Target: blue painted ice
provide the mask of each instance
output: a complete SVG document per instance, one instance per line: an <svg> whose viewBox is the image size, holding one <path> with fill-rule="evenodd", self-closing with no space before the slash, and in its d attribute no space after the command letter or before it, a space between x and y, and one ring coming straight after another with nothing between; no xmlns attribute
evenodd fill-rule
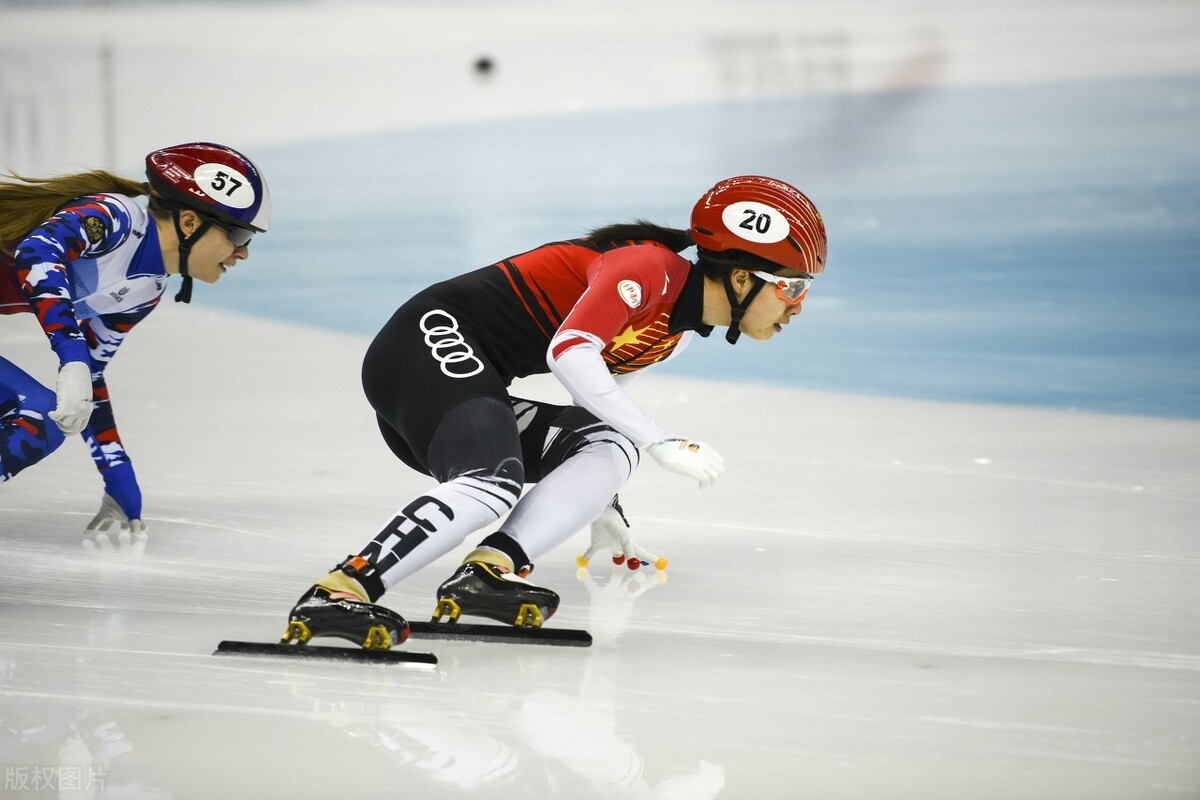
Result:
<svg viewBox="0 0 1200 800"><path fill-rule="evenodd" d="M581 114L341 138L267 149L264 155L278 198L276 232L255 244L257 265L205 302L250 313L371 335L403 300L426 284L609 222L642 217L684 228L694 199L722 176L764 173L789 179L817 201L828 223L830 265L813 290L800 323L766 348L745 342L733 350L717 337L666 368L677 374L872 394L1190 418L1200 417L1200 120L1200 78L1185 76L975 88L948 88L695 106L662 110Z"/></svg>

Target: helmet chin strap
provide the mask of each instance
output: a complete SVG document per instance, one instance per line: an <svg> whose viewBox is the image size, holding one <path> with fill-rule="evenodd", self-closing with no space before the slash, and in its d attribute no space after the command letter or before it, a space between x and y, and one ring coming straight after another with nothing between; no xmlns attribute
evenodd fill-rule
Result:
<svg viewBox="0 0 1200 800"><path fill-rule="evenodd" d="M739 303L737 296L732 283L730 274L725 274L723 282L731 310L731 321L726 334L726 340L732 345L736 344L741 334L740 323L747 309L757 294L765 285L763 281L755 280L745 298Z"/></svg>
<svg viewBox="0 0 1200 800"><path fill-rule="evenodd" d="M202 223L190 237L185 235L181 225L179 209L175 209L172 214L178 241L179 267L179 274L183 276L183 282L180 290L173 299L177 302L190 303L193 284L193 279L188 272L188 258L193 244L201 238L212 224L201 216Z"/></svg>

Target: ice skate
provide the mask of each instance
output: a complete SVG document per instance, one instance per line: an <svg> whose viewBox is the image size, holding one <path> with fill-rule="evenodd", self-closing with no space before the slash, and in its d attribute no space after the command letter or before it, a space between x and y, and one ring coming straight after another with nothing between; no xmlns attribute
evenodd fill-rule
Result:
<svg viewBox="0 0 1200 800"><path fill-rule="evenodd" d="M337 567L302 596L291 612L288 627L282 637L282 643L303 645L315 637L339 637L359 644L365 649L384 650L404 642L409 636L409 625L403 617L391 610L371 602L368 594L359 581L374 568L362 557L351 557Z"/></svg>
<svg viewBox="0 0 1200 800"><path fill-rule="evenodd" d="M480 616L519 627L539 627L555 613L559 603L559 597L555 592L532 584L512 571L512 562L498 552L481 549L472 552L454 574L438 588L438 603L432 619L436 622L446 615L451 623L457 622L461 615Z"/></svg>

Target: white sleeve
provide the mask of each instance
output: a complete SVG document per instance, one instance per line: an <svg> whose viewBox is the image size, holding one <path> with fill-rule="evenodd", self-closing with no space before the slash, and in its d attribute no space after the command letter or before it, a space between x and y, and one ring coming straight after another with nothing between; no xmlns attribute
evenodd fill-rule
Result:
<svg viewBox="0 0 1200 800"><path fill-rule="evenodd" d="M575 330L559 332L547 352L547 362L551 371L569 392L576 403L592 413L604 422L628 437L639 447L668 438L679 438L660 426L640 409L622 390L609 372L601 354L602 348L591 334ZM551 354L556 343L564 336L584 339L554 358Z"/></svg>

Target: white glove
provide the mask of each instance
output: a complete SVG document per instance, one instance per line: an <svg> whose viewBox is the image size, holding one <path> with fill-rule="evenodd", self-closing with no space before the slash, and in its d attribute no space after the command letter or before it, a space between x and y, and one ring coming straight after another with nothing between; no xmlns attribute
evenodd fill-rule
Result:
<svg viewBox="0 0 1200 800"><path fill-rule="evenodd" d="M666 439L646 446L645 450L665 468L682 475L697 479L702 488L711 485L724 470L724 459L710 446L703 443L685 439Z"/></svg>
<svg viewBox="0 0 1200 800"><path fill-rule="evenodd" d="M94 552L127 552L138 556L144 551L148 537L147 526L142 519L129 520L115 499L105 492L100 510L90 522L83 533L82 547L86 550ZM115 523L119 527L109 532Z"/></svg>
<svg viewBox="0 0 1200 800"><path fill-rule="evenodd" d="M68 436L79 434L88 423L93 409L91 372L87 363L80 361L70 361L63 365L59 372L56 386L57 408L48 415L55 421L64 434Z"/></svg>
<svg viewBox="0 0 1200 800"><path fill-rule="evenodd" d="M653 565L656 570L664 570L667 565L667 559L657 556L642 548L632 541L630 534L630 527L619 506L614 500L590 526L591 536L591 543L585 553L577 557L576 562L579 567L586 568L593 557L602 550L608 550L616 564L626 563L632 571L644 565Z"/></svg>

